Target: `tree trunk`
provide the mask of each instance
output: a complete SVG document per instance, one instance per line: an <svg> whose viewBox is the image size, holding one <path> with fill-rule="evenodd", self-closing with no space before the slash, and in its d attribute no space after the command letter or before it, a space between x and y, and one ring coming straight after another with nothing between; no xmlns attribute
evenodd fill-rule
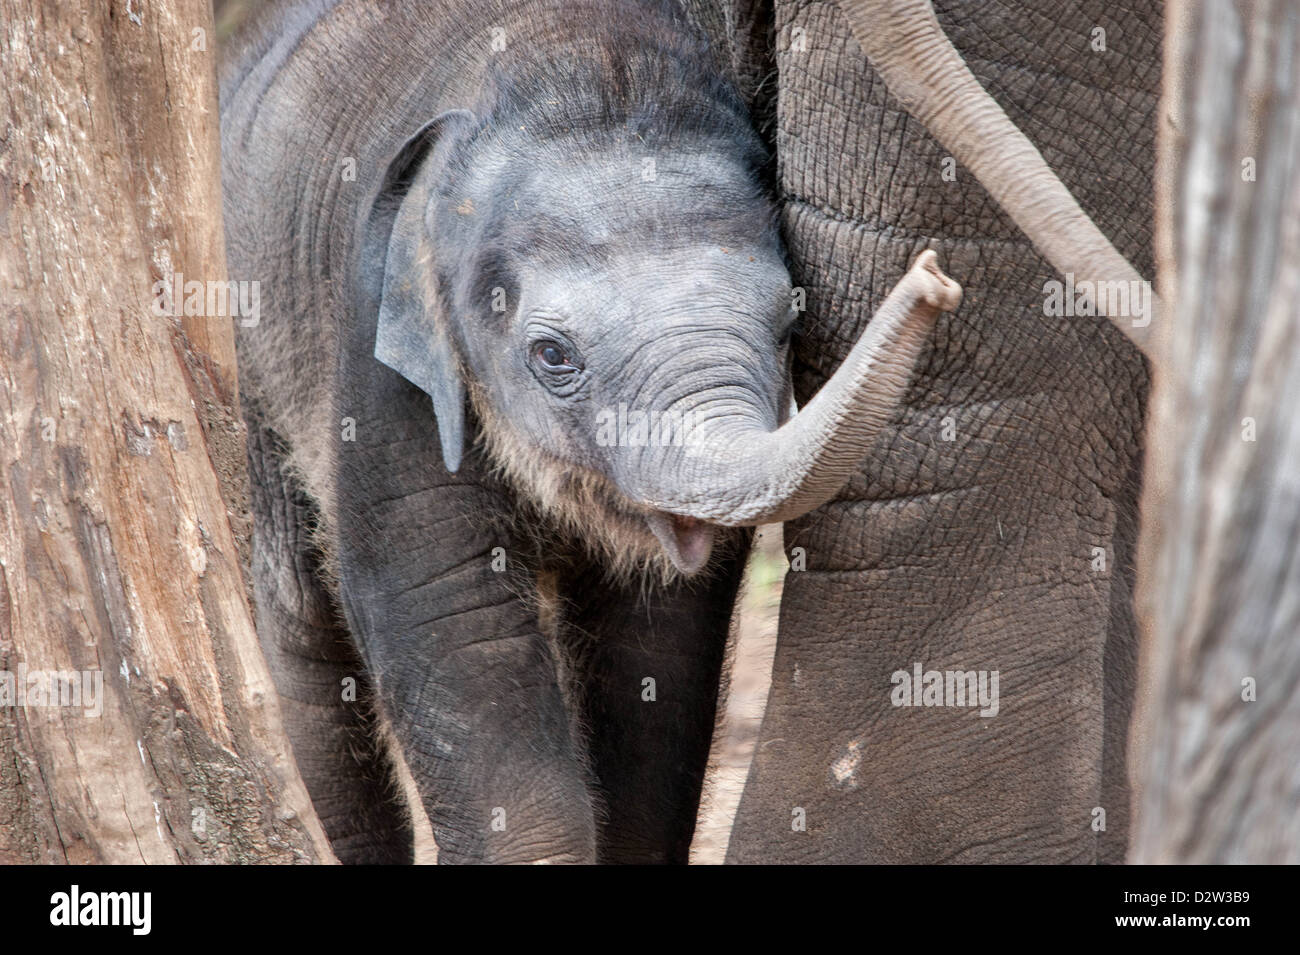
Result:
<svg viewBox="0 0 1300 955"><path fill-rule="evenodd" d="M254 632L242 571L248 533L243 433L238 414L231 307L205 295L199 315L157 314L154 282L225 280L211 4L205 0L62 0L58 3L0 0L0 26L5 34L0 141L0 719L0 862L330 862L333 856L292 759L273 687Z"/></svg>
<svg viewBox="0 0 1300 955"><path fill-rule="evenodd" d="M1145 782L1131 857L1135 862L1300 863L1300 589L1300 8L1288 0L1182 0L1170 9L1159 154L1158 240L1160 295L1168 305L1157 332L1140 572L1151 736L1143 760Z"/></svg>

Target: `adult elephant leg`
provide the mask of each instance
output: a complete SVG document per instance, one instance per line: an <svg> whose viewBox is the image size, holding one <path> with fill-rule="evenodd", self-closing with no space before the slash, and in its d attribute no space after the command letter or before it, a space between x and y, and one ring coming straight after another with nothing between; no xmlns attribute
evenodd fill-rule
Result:
<svg viewBox="0 0 1300 955"><path fill-rule="evenodd" d="M467 456L454 476L444 469L428 397L377 362L359 359L342 374L353 383L340 400L340 414L355 419L355 441L342 441L338 455L336 542L342 606L423 800L439 850L439 862L583 862L595 859L595 826L585 772L558 686L555 656L540 628L527 545L514 536L510 497L489 478L487 464L476 451Z"/></svg>
<svg viewBox="0 0 1300 955"><path fill-rule="evenodd" d="M933 246L966 293L958 313L941 316L899 412L838 499L785 528L795 570L787 578L769 705L728 853L730 861L1102 861L1122 858L1129 816L1124 746L1135 679L1132 560L1147 370L1136 348L1102 318L1050 312L1050 283L1060 278L984 191L890 96L866 63L836 3L777 3L778 35L803 38L778 47L780 189L795 281L808 289L809 316L796 351L796 393L804 403L833 371L902 267L922 247ZM1150 274L1152 140L1159 83L1160 15L1089 2L1068 9L1045 3L939 4L938 19L979 80L1034 143L1092 219L1140 273ZM900 693L918 664L927 671L998 675L998 706L947 705L957 694ZM1107 24L1105 53L1091 47L1098 24Z"/></svg>
<svg viewBox="0 0 1300 955"><path fill-rule="evenodd" d="M413 835L388 755L377 742L373 699L354 647L320 578L317 555L309 534L317 521L315 507L286 472L283 443L262 421L255 407L246 406L253 520L253 563L257 630L278 691L283 717L297 763L337 858L346 864L392 864L412 861Z"/></svg>
<svg viewBox="0 0 1300 955"><path fill-rule="evenodd" d="M595 567L567 571L557 587L563 612L562 633L573 666L572 683L584 725L601 805L598 858L605 863L687 863L712 735L723 658L732 608L743 568L743 552L751 534L734 532L734 545L718 556L709 574L667 586L644 586L640 580L613 582Z"/></svg>

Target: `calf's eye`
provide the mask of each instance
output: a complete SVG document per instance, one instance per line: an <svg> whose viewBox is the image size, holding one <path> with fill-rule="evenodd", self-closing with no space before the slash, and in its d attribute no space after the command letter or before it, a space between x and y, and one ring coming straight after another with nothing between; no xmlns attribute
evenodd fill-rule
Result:
<svg viewBox="0 0 1300 955"><path fill-rule="evenodd" d="M572 358L558 342L544 340L536 343L532 351L534 357L541 367L550 372L567 374L581 370L580 364Z"/></svg>

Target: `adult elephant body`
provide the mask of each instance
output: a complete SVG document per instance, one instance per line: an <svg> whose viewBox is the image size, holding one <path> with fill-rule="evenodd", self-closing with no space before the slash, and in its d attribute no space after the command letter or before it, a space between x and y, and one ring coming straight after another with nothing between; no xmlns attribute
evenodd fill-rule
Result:
<svg viewBox="0 0 1300 955"><path fill-rule="evenodd" d="M775 76L757 89L771 89L783 219L795 283L808 289L810 319L796 344L795 389L801 403L817 390L864 326L897 269L921 248L934 248L966 289L961 309L941 319L898 415L839 498L784 528L795 569L787 576L768 710L729 848L729 861L1014 862L1123 861L1130 809L1125 752L1136 673L1133 566L1147 372L1138 350L1102 318L1047 316L1049 282L1061 280L969 174L892 98L855 43L839 3L775 2ZM1004 1L976 4L936 2L939 20L975 75L1035 145L1105 234L1144 275L1151 275L1152 173L1161 27L1159 10ZM917 664L925 671L997 671L1000 693L997 716L981 717L978 706L896 706L902 671L911 680ZM755 47L740 45L735 60L753 64Z"/></svg>

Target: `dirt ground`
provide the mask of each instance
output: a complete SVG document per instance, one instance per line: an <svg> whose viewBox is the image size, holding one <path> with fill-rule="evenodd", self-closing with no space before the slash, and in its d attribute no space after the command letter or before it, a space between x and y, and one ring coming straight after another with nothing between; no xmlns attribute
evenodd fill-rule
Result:
<svg viewBox="0 0 1300 955"><path fill-rule="evenodd" d="M691 857L692 864L722 864L725 856L732 824L756 745L770 684L770 675L776 643L779 604L787 562L783 551L781 525L766 525L759 530L733 620L728 653L730 669L715 733Z"/></svg>

